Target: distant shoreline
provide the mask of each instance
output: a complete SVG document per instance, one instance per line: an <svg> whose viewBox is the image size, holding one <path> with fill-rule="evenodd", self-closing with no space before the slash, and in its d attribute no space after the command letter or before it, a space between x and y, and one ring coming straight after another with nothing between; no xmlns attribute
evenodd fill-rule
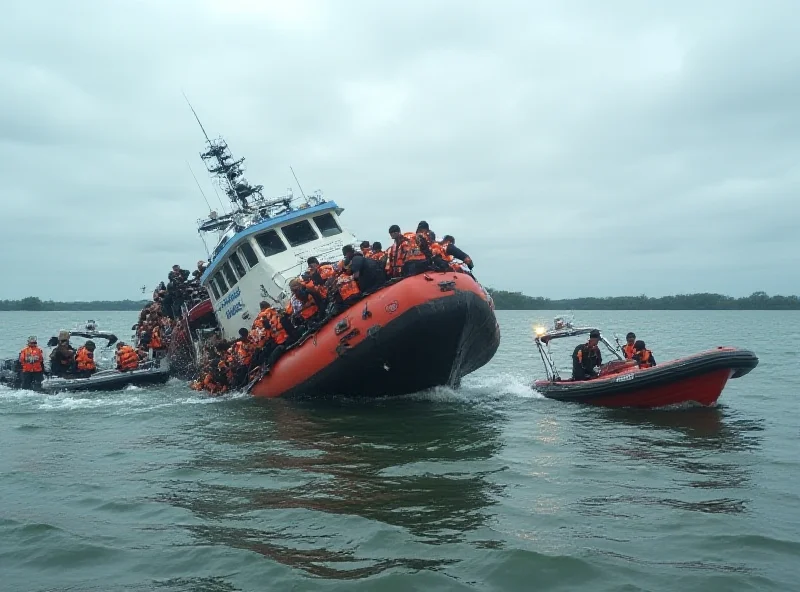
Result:
<svg viewBox="0 0 800 592"><path fill-rule="evenodd" d="M800 299L797 295L787 296L776 295L770 296L763 292L756 292L747 297L736 298L718 294L701 293L650 298L645 296L601 297L589 297L570 299L554 299L528 296L518 292L511 292L487 288L488 292L492 295L496 310L706 310L800 310ZM139 311L148 304L148 300L94 301L61 302L48 300L44 301L36 297L28 297L21 300L0 300L0 311L86 311L99 312L122 311Z"/></svg>

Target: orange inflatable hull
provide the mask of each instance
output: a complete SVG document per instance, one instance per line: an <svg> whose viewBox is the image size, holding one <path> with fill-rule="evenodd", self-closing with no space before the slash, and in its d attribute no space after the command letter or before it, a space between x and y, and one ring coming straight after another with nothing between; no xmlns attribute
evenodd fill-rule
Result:
<svg viewBox="0 0 800 592"><path fill-rule="evenodd" d="M250 387L251 394L258 397L276 397L295 394L314 395L388 396L406 394L441 385L458 386L461 378L489 362L499 346L500 334L491 300L478 283L468 274L428 272L392 283L369 295L327 323L316 333L284 352L267 374Z"/></svg>

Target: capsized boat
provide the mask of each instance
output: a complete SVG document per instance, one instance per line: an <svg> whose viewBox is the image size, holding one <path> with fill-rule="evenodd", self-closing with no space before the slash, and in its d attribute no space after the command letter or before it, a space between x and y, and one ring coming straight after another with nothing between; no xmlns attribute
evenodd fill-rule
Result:
<svg viewBox="0 0 800 592"><path fill-rule="evenodd" d="M659 362L655 367L639 368L635 361L623 359L618 348L613 347L601 334L600 341L615 358L601 367L598 377L587 380L576 381L571 378L562 379L554 361L550 347L551 341L590 334L596 327L576 327L559 316L553 329L536 328L535 342L545 367L547 379L534 381L533 388L547 398L610 407L635 407L654 408L689 403L709 406L715 404L729 379L743 377L757 366L758 358L752 351L730 347L719 347L667 362Z"/></svg>
<svg viewBox="0 0 800 592"><path fill-rule="evenodd" d="M488 363L499 346L500 333L490 295L470 274L451 271L427 273L388 282L336 316L331 316L285 351L270 368L261 370L245 389L257 397L274 397L291 394L322 395L334 394L380 396L405 394L436 386L459 386L462 377ZM317 192L296 199L291 192L279 198L264 198L260 186L250 186L243 178L243 159L234 159L223 139L211 141L207 135L208 149L201 156L233 204L233 212L220 215L214 211L197 226L201 237L214 232L218 239L199 283L208 291L209 300L184 311L181 320L173 331L169 355L186 367L197 364L211 317L222 339L235 340L241 328L249 329L260 310L260 302L265 300L276 308L285 308L292 296L287 284L305 270L309 256L335 265L342 257L342 246L360 243L339 221L343 209Z"/></svg>
<svg viewBox="0 0 800 592"><path fill-rule="evenodd" d="M101 369L86 378L69 375L63 377L47 376L42 380L41 391L47 393L81 391L108 391L119 390L130 385L141 386L166 383L170 375L169 360L163 358L141 362L136 370L123 372L115 369ZM21 388L21 369L18 359L14 358L0 361L0 383L15 388ZM108 331L69 331L70 338L77 337L95 340L106 340L105 348L108 348L117 341L117 337ZM52 337L48 342L48 346L57 345L58 337Z"/></svg>

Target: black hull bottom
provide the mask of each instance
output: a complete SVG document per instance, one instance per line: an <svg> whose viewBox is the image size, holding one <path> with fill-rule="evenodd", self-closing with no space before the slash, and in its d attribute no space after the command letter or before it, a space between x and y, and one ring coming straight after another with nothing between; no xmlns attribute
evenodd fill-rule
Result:
<svg viewBox="0 0 800 592"><path fill-rule="evenodd" d="M494 313L487 302L471 291L457 291L453 296L432 300L412 308L376 332L373 336L349 350L313 377L284 394L314 396L341 395L361 397L395 396L417 392L438 386L459 387L461 378L483 366L490 361L499 347L500 333Z"/></svg>
<svg viewBox="0 0 800 592"><path fill-rule="evenodd" d="M91 392L120 390L130 385L139 386L146 386L166 383L169 378L169 371L165 369L156 371L146 371L117 373L111 376L100 376L96 378L78 379L55 379L45 380L42 385L42 392L50 393L67 392Z"/></svg>

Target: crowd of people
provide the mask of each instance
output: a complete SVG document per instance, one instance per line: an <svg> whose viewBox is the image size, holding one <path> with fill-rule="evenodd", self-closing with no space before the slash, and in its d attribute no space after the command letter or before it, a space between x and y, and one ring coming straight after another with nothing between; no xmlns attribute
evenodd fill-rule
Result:
<svg viewBox="0 0 800 592"><path fill-rule="evenodd" d="M380 242L362 241L357 251L351 244L342 248L343 259L337 263L321 262L315 257L308 257L306 271L289 282L290 296L285 308L276 308L266 301L260 302L260 311L249 329L241 328L237 339L231 342L217 338L209 340L202 350L200 376L190 384L192 388L218 394L241 388L268 370L285 350L315 331L329 320L390 281L430 271L453 271L470 274L474 266L472 259L455 245L455 237L447 235L439 242L427 222L421 220L415 233L403 233L397 224L388 228L392 243L385 251Z"/></svg>

